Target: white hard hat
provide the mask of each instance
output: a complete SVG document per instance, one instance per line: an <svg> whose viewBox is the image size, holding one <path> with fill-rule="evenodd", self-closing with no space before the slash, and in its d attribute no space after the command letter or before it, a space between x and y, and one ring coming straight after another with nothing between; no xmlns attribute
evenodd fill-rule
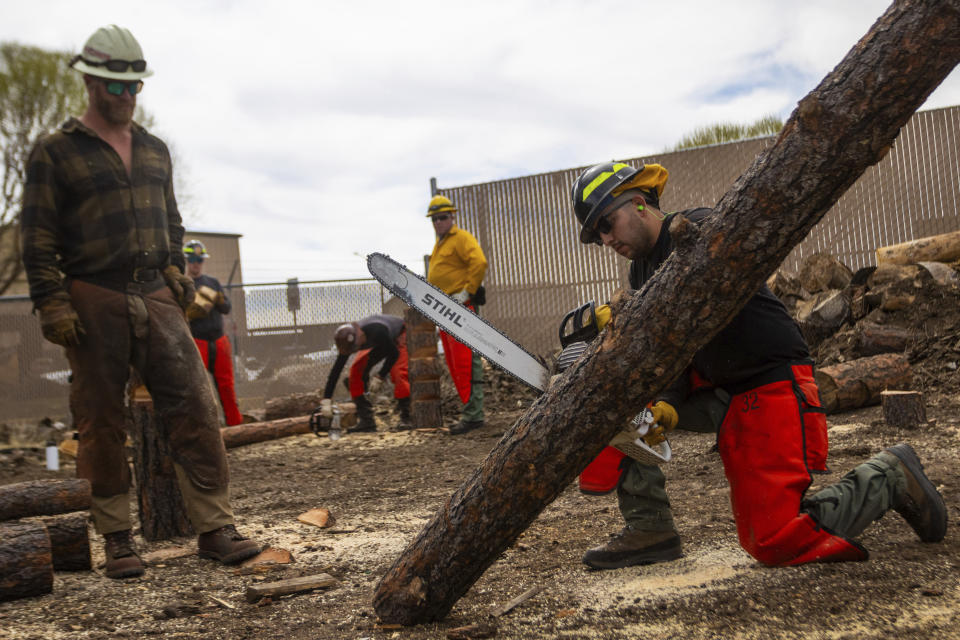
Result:
<svg viewBox="0 0 960 640"><path fill-rule="evenodd" d="M81 53L71 59L70 66L79 72L102 78L118 80L138 80L153 75L153 71L147 68L140 45L129 30L115 25L101 27L88 38Z"/></svg>

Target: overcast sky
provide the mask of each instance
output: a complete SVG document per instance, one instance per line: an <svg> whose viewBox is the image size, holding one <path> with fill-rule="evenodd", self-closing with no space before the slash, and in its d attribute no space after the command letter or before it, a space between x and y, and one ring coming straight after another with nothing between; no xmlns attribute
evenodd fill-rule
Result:
<svg viewBox="0 0 960 640"><path fill-rule="evenodd" d="M417 269L435 241L425 214L431 175L444 188L658 153L697 127L721 121L750 122L770 113L787 118L797 103L831 70L890 4L882 0L615 1L518 0L473 2L389 1L346 2L270 0L167 0L163 2L37 0L3 3L0 40L76 52L97 27L114 22L133 31L156 75L148 79L139 102L156 117L155 132L173 147L188 196L182 206L188 229L240 233L244 278L247 283L366 277L365 254L381 250ZM960 105L960 74L953 72L923 108Z"/></svg>

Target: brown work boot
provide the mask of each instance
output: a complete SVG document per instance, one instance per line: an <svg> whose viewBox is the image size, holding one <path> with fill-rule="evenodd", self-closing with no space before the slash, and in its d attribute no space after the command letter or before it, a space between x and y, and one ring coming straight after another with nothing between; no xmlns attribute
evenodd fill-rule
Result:
<svg viewBox="0 0 960 640"><path fill-rule="evenodd" d="M107 577L113 579L119 579L140 576L144 574L144 566L135 549L130 530L116 532L104 534L104 547L106 559L104 570Z"/></svg>
<svg viewBox="0 0 960 640"><path fill-rule="evenodd" d="M947 516L944 500L923 471L923 466L912 447L907 444L898 444L885 450L896 457L901 461L900 467L906 478L906 487L900 495L895 496L893 508L901 515L914 530L923 542L939 542L946 536Z"/></svg>
<svg viewBox="0 0 960 640"><path fill-rule="evenodd" d="M473 421L461 420L460 422L449 428L449 435L460 435L484 426L484 420Z"/></svg>
<svg viewBox="0 0 960 640"><path fill-rule="evenodd" d="M583 562L593 569L608 569L657 563L676 559L682 556L681 542L676 530L658 531L649 531L634 529L628 526L605 544L588 550L583 557Z"/></svg>
<svg viewBox="0 0 960 640"><path fill-rule="evenodd" d="M198 555L216 560L224 564L235 564L254 556L260 552L260 545L254 541L244 537L237 530L235 526L231 524L202 534L198 536Z"/></svg>

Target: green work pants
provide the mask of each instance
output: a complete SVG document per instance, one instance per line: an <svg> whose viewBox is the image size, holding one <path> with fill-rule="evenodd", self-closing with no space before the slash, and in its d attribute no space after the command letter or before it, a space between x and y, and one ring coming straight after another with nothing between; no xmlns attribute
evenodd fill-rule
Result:
<svg viewBox="0 0 960 640"><path fill-rule="evenodd" d="M463 422L470 422L481 421L484 419L483 402L483 369L481 357L476 352L472 353L471 370L471 393L468 401L464 406L461 418Z"/></svg>

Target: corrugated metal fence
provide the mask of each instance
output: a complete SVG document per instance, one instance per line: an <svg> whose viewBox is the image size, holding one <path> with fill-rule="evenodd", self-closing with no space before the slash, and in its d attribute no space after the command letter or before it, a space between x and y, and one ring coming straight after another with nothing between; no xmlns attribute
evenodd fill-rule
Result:
<svg viewBox="0 0 960 640"><path fill-rule="evenodd" d="M625 286L627 262L608 249L578 243L578 228L570 203L570 187L582 167L494 182L439 190L459 207L458 224L476 235L490 262L485 282L489 297L483 315L532 352L547 353L558 347L557 326L564 313L587 300L606 301L616 289ZM783 267L795 271L804 257L817 252L832 253L854 270L874 263L875 248L960 229L960 106L916 113L906 125L888 155L881 162L867 170L788 257ZM660 204L667 211L714 205L773 138L765 138L625 160L629 164L661 163L671 174Z"/></svg>

